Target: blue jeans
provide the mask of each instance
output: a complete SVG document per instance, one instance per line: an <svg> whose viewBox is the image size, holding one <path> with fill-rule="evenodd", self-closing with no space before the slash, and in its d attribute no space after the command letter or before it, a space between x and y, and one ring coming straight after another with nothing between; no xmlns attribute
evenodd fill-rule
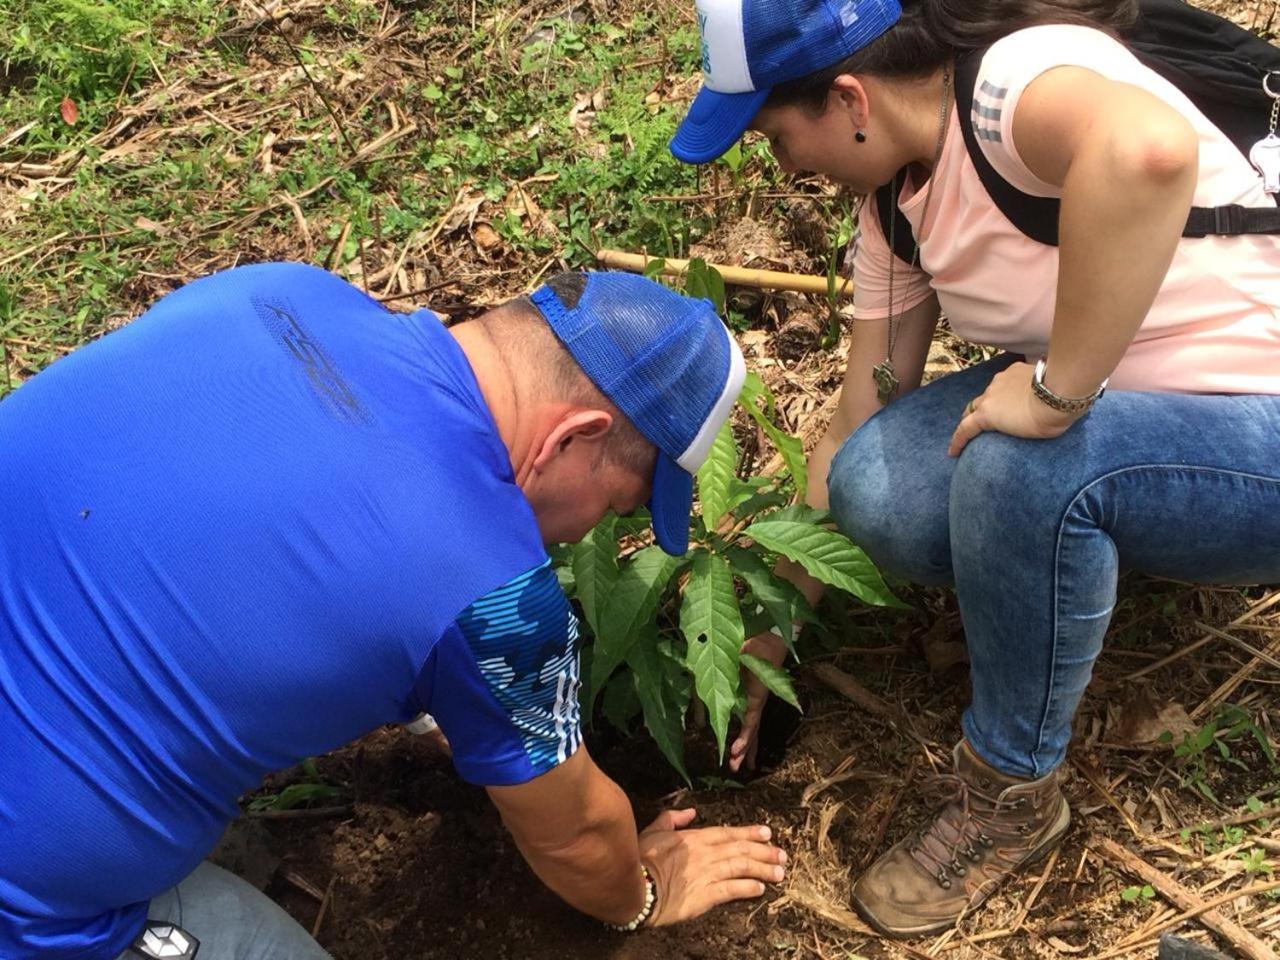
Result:
<svg viewBox="0 0 1280 960"><path fill-rule="evenodd" d="M838 525L885 570L918 583L955 586L970 652L973 699L963 718L963 732L979 756L1008 775L1035 779L1055 769L1064 759L1074 713L1087 685L1113 610L1120 568L1192 582L1235 584L1280 582L1280 396L1111 392L1057 440L1025 440L997 433L982 433L955 460L946 456L947 443L967 403L1015 358L1001 357L926 385L885 407L851 435L833 460L829 481L831 510Z"/></svg>
<svg viewBox="0 0 1280 960"><path fill-rule="evenodd" d="M267 896L240 878L206 861L173 889L153 899L148 910L148 921L176 924L199 941L197 960L330 960L329 956L292 917ZM137 953L127 950L118 960L142 960Z"/></svg>

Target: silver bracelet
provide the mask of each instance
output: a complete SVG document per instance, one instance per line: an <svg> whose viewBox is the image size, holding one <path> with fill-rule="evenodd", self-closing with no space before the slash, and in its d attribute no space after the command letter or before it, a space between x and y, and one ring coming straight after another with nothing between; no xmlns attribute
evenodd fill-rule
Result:
<svg viewBox="0 0 1280 960"><path fill-rule="evenodd" d="M1067 398L1054 393L1043 383L1047 360L1041 357L1036 363L1031 386L1036 397L1051 408L1062 412L1079 413L1086 411L1099 399L1104 396L1110 378L1105 379L1094 394L1080 398Z"/></svg>
<svg viewBox="0 0 1280 960"><path fill-rule="evenodd" d="M652 914L656 901L656 887L649 872L645 866L641 864L641 873L645 882L645 902L639 914L626 924L605 923L606 927L619 932L633 932L645 924Z"/></svg>

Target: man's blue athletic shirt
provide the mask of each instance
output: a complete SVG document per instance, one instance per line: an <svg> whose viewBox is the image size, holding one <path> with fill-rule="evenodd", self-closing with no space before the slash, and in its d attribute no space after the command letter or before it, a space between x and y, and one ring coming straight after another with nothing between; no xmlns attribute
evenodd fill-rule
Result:
<svg viewBox="0 0 1280 960"><path fill-rule="evenodd" d="M431 712L450 739L460 774L485 786L524 782L554 767L578 747L576 622L554 578L534 520L464 353L432 313L392 314L358 290L324 271L300 264L243 267L197 281L163 299L137 321L59 361L0 403L0 957L113 960L139 932L149 899L193 870L264 774L344 744L379 725Z"/></svg>

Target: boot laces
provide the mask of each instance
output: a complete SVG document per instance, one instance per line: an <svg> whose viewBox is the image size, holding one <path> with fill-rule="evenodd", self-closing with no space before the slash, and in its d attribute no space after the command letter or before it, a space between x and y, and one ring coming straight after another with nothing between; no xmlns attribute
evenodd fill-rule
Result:
<svg viewBox="0 0 1280 960"><path fill-rule="evenodd" d="M1026 797L1002 800L983 791L965 779L953 773L931 775L923 784L923 790L940 805L933 817L920 828L909 848L911 857L945 889L951 888L951 878L964 876L968 869L961 857L974 864L982 859L984 850L995 846L994 836L1015 832L1017 828L1002 823L1000 814L1026 806Z"/></svg>

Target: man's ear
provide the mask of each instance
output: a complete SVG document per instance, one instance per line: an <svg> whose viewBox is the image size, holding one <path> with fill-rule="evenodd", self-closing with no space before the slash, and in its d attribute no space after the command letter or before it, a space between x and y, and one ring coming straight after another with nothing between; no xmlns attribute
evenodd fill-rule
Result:
<svg viewBox="0 0 1280 960"><path fill-rule="evenodd" d="M827 108L838 108L847 112L854 126L863 130L869 125L870 111L866 85L857 77L850 74L840 74L833 81L828 95Z"/></svg>
<svg viewBox="0 0 1280 960"><path fill-rule="evenodd" d="M552 424L537 452L532 466L534 470L544 471L552 461L571 450L574 444L598 444L610 433L614 420L612 414L604 410L579 408L569 410Z"/></svg>

